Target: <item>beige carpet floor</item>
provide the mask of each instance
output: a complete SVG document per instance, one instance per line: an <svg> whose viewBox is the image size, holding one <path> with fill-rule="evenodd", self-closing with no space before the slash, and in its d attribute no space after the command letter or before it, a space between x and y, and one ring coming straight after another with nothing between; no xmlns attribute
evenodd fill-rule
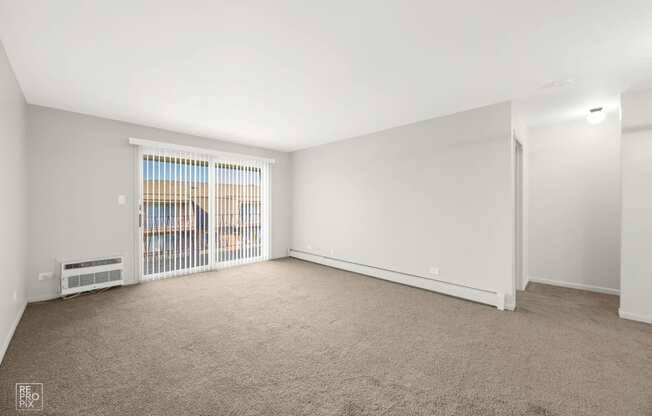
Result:
<svg viewBox="0 0 652 416"><path fill-rule="evenodd" d="M533 284L519 296L517 312L500 312L490 307L292 259L284 259L215 272L126 287L75 299L28 305L0 369L0 415L13 415L15 382L44 382L44 414L49 415L554 415L652 415L652 325L617 319L618 297Z"/></svg>

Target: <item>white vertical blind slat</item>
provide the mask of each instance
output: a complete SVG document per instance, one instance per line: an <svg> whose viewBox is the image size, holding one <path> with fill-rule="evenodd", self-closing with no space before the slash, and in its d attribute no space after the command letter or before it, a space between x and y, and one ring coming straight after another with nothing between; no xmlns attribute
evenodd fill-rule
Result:
<svg viewBox="0 0 652 416"><path fill-rule="evenodd" d="M187 215L187 225L186 240L187 250L185 256L187 264L186 268L191 270L192 266L192 259L191 255L192 251L192 206L190 198L191 188L191 158L190 160L191 155L187 155L186 177L185 180L186 193L185 196Z"/></svg>
<svg viewBox="0 0 652 416"><path fill-rule="evenodd" d="M192 253L192 267L194 270L197 266L197 248L198 218L197 195L197 162L193 153L192 161L191 180L192 180L191 193L191 197L193 212L193 225L192 242L193 246Z"/></svg>
<svg viewBox="0 0 652 416"><path fill-rule="evenodd" d="M186 195L187 206L188 212L188 231L187 235L188 243L187 260L188 264L187 268L192 270L193 264L193 260L192 256L193 250L193 240L192 238L194 222L193 214L192 195L192 154L188 154L188 161L186 183L187 190Z"/></svg>
<svg viewBox="0 0 652 416"><path fill-rule="evenodd" d="M220 261L220 255L221 245L220 238L222 219L221 215L222 205L222 201L219 200L222 198L222 188L220 185L222 177L220 173L220 164L218 161L215 165L215 194L218 196L215 199L215 228L215 265Z"/></svg>
<svg viewBox="0 0 652 416"><path fill-rule="evenodd" d="M187 254L189 249L188 244L188 236L189 214L187 200L187 183L188 163L187 156L184 152L183 159L181 181L182 188L181 197L182 201L183 219L183 237L182 241L183 247L182 253L183 265L184 270L189 267Z"/></svg>
<svg viewBox="0 0 652 416"><path fill-rule="evenodd" d="M150 229L148 237L148 254L150 262L150 273L153 273L154 267L153 242L154 231L155 225L155 216L153 203L152 203L154 191L154 184L153 180L154 174L154 167L153 160L151 157L148 159L149 171L149 175L148 179L149 187L149 195L150 201L148 209L149 211L149 216L151 216L151 221L149 227Z"/></svg>
<svg viewBox="0 0 652 416"><path fill-rule="evenodd" d="M222 262L224 258L225 252L225 246L224 241L226 233L226 216L224 215L224 211L226 207L225 197L224 199L225 190L223 185L224 177L224 169L222 166L221 170L218 170L218 193L220 197L218 204L219 222L218 238L219 252L220 257L216 260L219 262Z"/></svg>
<svg viewBox="0 0 652 416"><path fill-rule="evenodd" d="M258 248L259 252L259 256L263 256L264 252L265 238L264 240L265 232L265 226L266 226L263 215L265 207L264 204L264 194L265 190L263 185L264 173L265 166L261 163L259 166L259 176L257 180L258 181L259 193L258 220L260 227L261 232L259 237Z"/></svg>
<svg viewBox="0 0 652 416"><path fill-rule="evenodd" d="M197 212L194 194L195 186L195 181L196 177L194 155L191 154L190 165L190 192L189 194L190 202L192 223L190 239L191 245L190 256L191 254L191 269L196 268L196 260L195 256L196 252L196 242L195 238L196 234L197 218Z"/></svg>
<svg viewBox="0 0 652 416"><path fill-rule="evenodd" d="M199 164L199 171L198 176L199 180L198 184L199 204L199 211L200 215L199 222L200 224L198 237L199 257L199 265L201 271L204 267L204 228L205 224L204 211L206 209L204 195L205 191L204 186L204 163L202 159Z"/></svg>
<svg viewBox="0 0 652 416"><path fill-rule="evenodd" d="M223 169L220 168L220 163L218 163L217 178L218 207L217 209L218 217L218 230L217 234L218 248L218 256L216 259L216 263L219 264L222 260L224 232L224 224L225 218L223 213L225 206L223 194L224 194L224 188L221 184L223 180Z"/></svg>
<svg viewBox="0 0 652 416"><path fill-rule="evenodd" d="M234 261L235 259L233 243L234 238L235 226L235 219L233 215L234 207L234 194L235 189L233 185L235 179L235 175L232 167L229 163L229 181L228 185L229 195L229 219L230 223L229 236L229 261Z"/></svg>
<svg viewBox="0 0 652 416"><path fill-rule="evenodd" d="M258 168L259 168L257 181L258 187L258 199L259 201L257 209L257 221L259 225L260 230L260 234L258 237L257 246L258 252L259 257L263 255L264 237L264 229L265 225L264 223L262 214L264 209L264 189L263 187L264 165L259 163Z"/></svg>
<svg viewBox="0 0 652 416"><path fill-rule="evenodd" d="M193 189L194 193L195 221L195 226L194 241L195 249L194 253L195 263L195 268L198 268L200 264L200 247L199 243L200 225L199 190L199 162L195 158L194 169L194 185Z"/></svg>
<svg viewBox="0 0 652 416"><path fill-rule="evenodd" d="M251 195L250 183L251 167L247 166L245 169L245 201L244 208L243 212L245 217L244 219L245 229L245 259L251 259L250 242L250 228L251 230L250 219Z"/></svg>
<svg viewBox="0 0 652 416"><path fill-rule="evenodd" d="M236 204L235 208L237 223L237 239L238 243L237 250L237 264L240 264L242 260L242 230L243 232L242 223L241 213L242 189L242 178L243 170L241 166L236 169L236 184L237 182L236 191Z"/></svg>
<svg viewBox="0 0 652 416"><path fill-rule="evenodd" d="M155 247L156 251L156 262L155 260L156 273L160 273L160 239L159 235L160 225L160 203L156 203L156 212L157 212L155 228L156 227L155 239L156 241ZM156 156L156 192L155 196L154 201L158 201L160 193L160 156Z"/></svg>
<svg viewBox="0 0 652 416"><path fill-rule="evenodd" d="M271 204L270 183L270 165L265 163L264 170L264 185L263 187L265 194L263 201L265 207L264 211L265 219L265 230L263 234L265 239L264 252L264 259L268 259L270 252L271 248L270 233L270 223L271 225L270 216L271 211L270 208Z"/></svg>
<svg viewBox="0 0 652 416"><path fill-rule="evenodd" d="M260 257L263 253L262 249L263 239L263 232L262 215L262 190L262 171L263 167L262 164L258 164L257 180L257 192L258 202L256 210L256 217L257 224L259 229L257 237L257 253Z"/></svg>
<svg viewBox="0 0 652 416"><path fill-rule="evenodd" d="M200 164L199 175L200 182L199 180L200 189L199 187L200 207L201 207L200 212L201 213L200 220L200 232L199 236L200 258L199 264L200 266L200 270L204 270L205 262L204 258L205 250L205 231L206 219L204 215L206 209L208 209L207 206L205 195L206 190L204 185L205 177L205 165L203 159Z"/></svg>
<svg viewBox="0 0 652 416"><path fill-rule="evenodd" d="M172 173L173 187L172 214L173 234L172 238L174 246L173 251L173 276L177 276L178 267L177 263L178 257L178 219L177 196L177 175L178 159L178 155L175 154L172 160L173 164Z"/></svg>
<svg viewBox="0 0 652 416"><path fill-rule="evenodd" d="M163 198L162 196L164 210L164 214L163 219L164 223L163 242L163 272L165 273L169 272L169 267L168 263L169 255L168 257L169 246L168 248L169 230L168 221L170 214L168 185L169 187L168 158L168 154L166 150L164 153L163 172L164 176Z"/></svg>

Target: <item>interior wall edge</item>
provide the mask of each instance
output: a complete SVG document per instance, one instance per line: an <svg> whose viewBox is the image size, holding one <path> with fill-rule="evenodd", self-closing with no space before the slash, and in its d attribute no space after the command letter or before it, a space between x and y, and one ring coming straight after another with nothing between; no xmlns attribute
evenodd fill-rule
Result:
<svg viewBox="0 0 652 416"><path fill-rule="evenodd" d="M0 363L2 363L5 354L8 349L10 343L12 339L16 329L22 317L28 302L27 301L22 304L19 310L17 315L12 325L9 329L9 333L6 336L0 349Z"/></svg>
<svg viewBox="0 0 652 416"><path fill-rule="evenodd" d="M27 168L26 164L27 156L27 105L24 93L0 39L0 150L0 173L5 180L3 184L3 198L0 207L1 228L0 239L0 268L2 272L0 276L0 363L4 355L24 310L26 302L26 281L28 242L25 233L28 218L26 214L27 201L26 180Z"/></svg>

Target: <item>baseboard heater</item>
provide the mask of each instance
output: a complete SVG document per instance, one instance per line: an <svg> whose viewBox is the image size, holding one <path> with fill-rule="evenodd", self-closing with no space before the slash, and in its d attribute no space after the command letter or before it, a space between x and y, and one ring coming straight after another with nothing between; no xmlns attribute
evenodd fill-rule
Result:
<svg viewBox="0 0 652 416"><path fill-rule="evenodd" d="M494 306L500 310L509 309L514 308L505 304L505 296L504 294L424 277L390 270L334 258L298 250L290 249L289 254L292 257L340 269L370 276L386 280L432 291L463 299Z"/></svg>
<svg viewBox="0 0 652 416"><path fill-rule="evenodd" d="M60 294L63 296L98 289L123 285L123 257L122 256L110 257L68 261L61 261L61 281Z"/></svg>

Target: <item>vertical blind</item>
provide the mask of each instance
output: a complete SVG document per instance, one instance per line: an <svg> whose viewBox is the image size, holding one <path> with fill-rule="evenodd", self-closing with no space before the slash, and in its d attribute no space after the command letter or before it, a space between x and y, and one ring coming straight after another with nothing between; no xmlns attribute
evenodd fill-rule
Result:
<svg viewBox="0 0 652 416"><path fill-rule="evenodd" d="M268 259L270 247L270 167L267 161L229 158L163 148L142 147L142 189L140 205L142 244L142 277L146 280L173 276Z"/></svg>

